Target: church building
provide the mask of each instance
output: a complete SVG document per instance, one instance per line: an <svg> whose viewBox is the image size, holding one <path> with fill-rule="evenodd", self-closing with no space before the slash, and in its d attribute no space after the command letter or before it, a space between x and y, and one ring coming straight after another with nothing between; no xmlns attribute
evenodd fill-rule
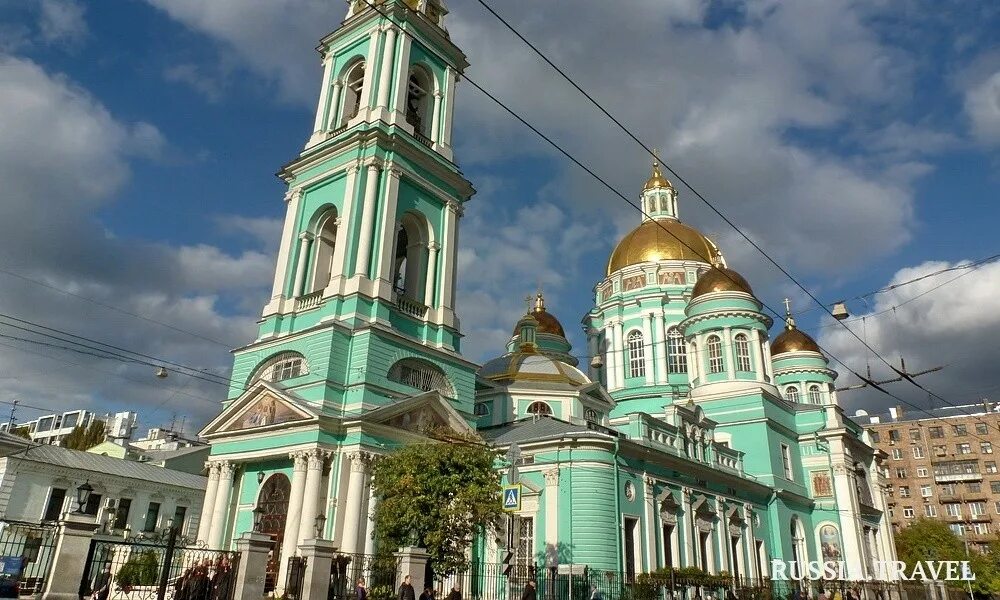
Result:
<svg viewBox="0 0 1000 600"><path fill-rule="evenodd" d="M351 1L344 22L319 42L323 76L312 134L301 153L278 172L289 188L272 295L262 312L257 339L235 351L231 390L221 412L200 432L211 444L208 485L197 538L214 548L226 548L254 526L254 511L261 513L260 529L273 538L273 575L278 593L286 586L288 558L318 529L344 553L374 552L370 471L374 457L426 439L428 426L476 432L503 451L516 444L524 496L511 549L518 565L580 564L637 574L667 566L695 566L744 578L769 577L770 561L847 560L855 579L871 574L874 561L895 559L874 451L864 430L845 417L837 401L833 372L814 341L787 318L783 331L771 341L771 323L746 280L728 267L715 243L678 219L678 193L656 166L642 190L643 220L615 247L583 323L587 342L583 365L542 294L515 326L504 353L481 367L460 355L461 329L455 306L459 222L474 191L453 160L452 131L456 86L468 61L444 28L447 12L441 0ZM477 546L475 560L498 563L505 541L489 538Z"/></svg>

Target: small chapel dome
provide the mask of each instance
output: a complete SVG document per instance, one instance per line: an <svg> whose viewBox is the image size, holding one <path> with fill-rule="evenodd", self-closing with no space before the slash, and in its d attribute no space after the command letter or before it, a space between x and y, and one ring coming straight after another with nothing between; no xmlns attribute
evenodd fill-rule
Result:
<svg viewBox="0 0 1000 600"><path fill-rule="evenodd" d="M802 351L821 353L821 350L817 343L807 334L797 329L794 318L791 316L790 311L786 311L786 325L785 329L774 341L771 346L771 355L774 357L780 354Z"/></svg>
<svg viewBox="0 0 1000 600"><path fill-rule="evenodd" d="M554 335L565 338L564 330L561 324L557 318L546 310L542 293L538 292L536 296L534 308L530 314L537 322L537 329L538 333L544 333ZM518 323L513 331L513 335L518 335L520 328Z"/></svg>
<svg viewBox="0 0 1000 600"><path fill-rule="evenodd" d="M659 167L658 162L654 160L653 167L653 171L650 177L646 182L643 188L643 191L647 191L659 188L673 188L672 183L661 174Z"/></svg>
<svg viewBox="0 0 1000 600"><path fill-rule="evenodd" d="M692 300L702 295L714 292L735 291L753 295L752 288L745 278L735 271L724 267L715 266L701 275L698 279L692 291Z"/></svg>

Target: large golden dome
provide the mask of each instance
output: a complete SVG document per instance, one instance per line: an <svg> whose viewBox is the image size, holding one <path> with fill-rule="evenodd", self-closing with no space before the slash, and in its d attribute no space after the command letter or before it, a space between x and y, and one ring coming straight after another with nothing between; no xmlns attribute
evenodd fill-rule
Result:
<svg viewBox="0 0 1000 600"><path fill-rule="evenodd" d="M753 291L746 279L734 270L716 266L702 274L698 279L692 291L692 298L696 298L704 294L715 292L728 291L736 291L753 295Z"/></svg>
<svg viewBox="0 0 1000 600"><path fill-rule="evenodd" d="M719 256L719 251L711 241L695 229L672 219L645 220L621 240L612 253L607 268L608 275L625 267L636 264L664 260L690 260L713 264Z"/></svg>

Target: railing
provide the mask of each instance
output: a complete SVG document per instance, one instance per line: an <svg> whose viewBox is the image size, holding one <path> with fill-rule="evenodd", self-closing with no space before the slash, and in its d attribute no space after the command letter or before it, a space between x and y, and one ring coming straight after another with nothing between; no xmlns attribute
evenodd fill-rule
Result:
<svg viewBox="0 0 1000 600"><path fill-rule="evenodd" d="M676 447L676 435L650 428L648 428L646 432L646 437L651 441L671 447Z"/></svg>
<svg viewBox="0 0 1000 600"><path fill-rule="evenodd" d="M422 320L425 317L428 307L417 301L404 295L404 294L397 292L396 295L396 306L402 313Z"/></svg>
<svg viewBox="0 0 1000 600"><path fill-rule="evenodd" d="M359 579L365 580L369 600L388 600L396 598L398 589L397 580L397 572L400 560L390 554L385 556L361 554L335 554L331 565L330 586L327 598L331 600L357 600L356 584ZM423 578L423 574L412 574L415 589Z"/></svg>
<svg viewBox="0 0 1000 600"><path fill-rule="evenodd" d="M295 310L297 311L304 310L316 307L323 303L323 290L319 290L308 294L300 296L295 299Z"/></svg>
<svg viewBox="0 0 1000 600"><path fill-rule="evenodd" d="M737 456L729 455L726 449L717 447L715 449L716 464L720 467L731 469L738 472L741 472L743 468L741 457L737 454ZM736 452L731 450L730 450L730 452Z"/></svg>
<svg viewBox="0 0 1000 600"><path fill-rule="evenodd" d="M428 137L419 132L415 131L414 134L415 139L421 143L429 148L433 148L433 141Z"/></svg>
<svg viewBox="0 0 1000 600"><path fill-rule="evenodd" d="M16 559L19 563L17 567L20 584L19 589L21 594L40 594L50 573L55 547L57 529L54 524L38 524L5 520L0 522L4 525L0 538L0 556L8 559Z"/></svg>
<svg viewBox="0 0 1000 600"><path fill-rule="evenodd" d="M935 483L946 483L959 482L978 481L983 479L983 475L979 473L962 473L958 474L935 474L934 479Z"/></svg>

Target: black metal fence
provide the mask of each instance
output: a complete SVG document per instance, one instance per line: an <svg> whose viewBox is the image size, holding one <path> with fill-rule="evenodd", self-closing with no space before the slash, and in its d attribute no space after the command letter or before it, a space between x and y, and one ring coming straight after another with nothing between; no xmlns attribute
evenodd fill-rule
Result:
<svg viewBox="0 0 1000 600"><path fill-rule="evenodd" d="M399 560L391 555L343 554L335 554L332 564L328 600L354 600L357 596L356 591L359 580L363 580L368 596L368 600L394 600L397 596L398 586L397 575Z"/></svg>
<svg viewBox="0 0 1000 600"><path fill-rule="evenodd" d="M3 565L1 577L16 582L20 595L32 595L41 593L49 576L56 543L57 529L56 524L39 524L5 520L0 522L0 561Z"/></svg>
<svg viewBox="0 0 1000 600"><path fill-rule="evenodd" d="M233 596L239 555L233 552L214 550L198 547L143 541L122 541L95 539L91 544L87 565L80 589L81 595L93 596L94 600L231 600Z"/></svg>

